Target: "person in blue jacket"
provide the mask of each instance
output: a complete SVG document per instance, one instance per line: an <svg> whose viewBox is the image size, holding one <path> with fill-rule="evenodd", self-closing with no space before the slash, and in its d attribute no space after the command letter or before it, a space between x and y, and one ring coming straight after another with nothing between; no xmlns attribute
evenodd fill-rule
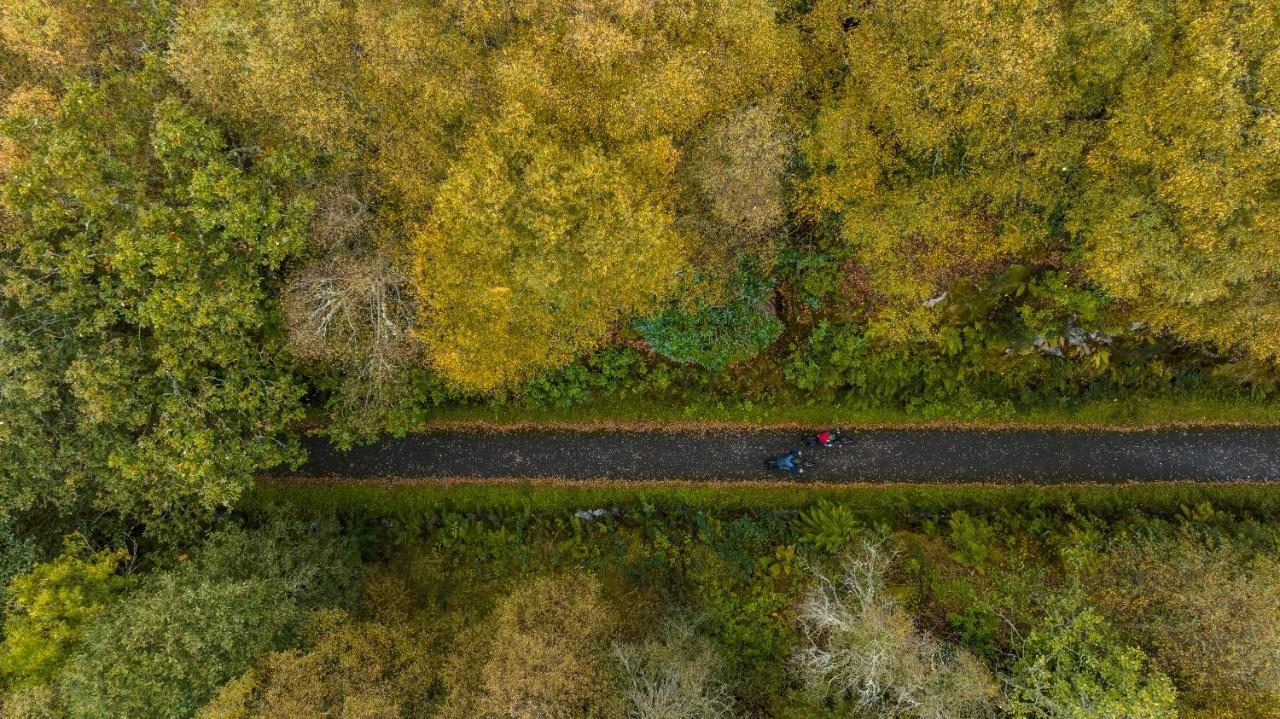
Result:
<svg viewBox="0 0 1280 719"><path fill-rule="evenodd" d="M799 451L794 449L789 451L785 454L773 459L769 460L769 465L777 469L793 474L799 474L804 472L804 466L799 460Z"/></svg>

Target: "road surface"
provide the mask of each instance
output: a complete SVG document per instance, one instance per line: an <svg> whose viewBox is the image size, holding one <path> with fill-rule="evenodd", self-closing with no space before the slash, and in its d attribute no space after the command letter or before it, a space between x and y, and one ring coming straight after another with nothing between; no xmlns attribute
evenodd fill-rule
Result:
<svg viewBox="0 0 1280 719"><path fill-rule="evenodd" d="M953 483L982 482L1280 481L1280 429L1224 428L1119 432L1034 430L987 431L969 430L882 430L853 433L849 443L833 448L804 449L804 454L816 463L800 479L827 482L887 482ZM488 432L442 431L393 438L340 453L321 438L306 438L309 460L294 476L361 479L502 478L758 480L787 478L765 467L764 459L803 445L801 432L720 430L704 432L571 431Z"/></svg>

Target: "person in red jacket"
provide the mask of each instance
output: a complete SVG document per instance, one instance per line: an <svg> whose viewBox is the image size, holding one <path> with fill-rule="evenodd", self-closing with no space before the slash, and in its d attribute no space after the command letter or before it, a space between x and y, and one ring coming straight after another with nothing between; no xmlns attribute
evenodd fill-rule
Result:
<svg viewBox="0 0 1280 719"><path fill-rule="evenodd" d="M806 441L807 446L815 446L830 447L847 440L841 434L839 429L824 429Z"/></svg>

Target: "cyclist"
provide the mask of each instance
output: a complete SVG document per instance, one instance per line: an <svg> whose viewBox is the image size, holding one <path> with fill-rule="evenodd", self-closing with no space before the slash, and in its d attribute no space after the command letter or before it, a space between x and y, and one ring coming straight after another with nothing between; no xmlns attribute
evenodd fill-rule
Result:
<svg viewBox="0 0 1280 719"><path fill-rule="evenodd" d="M800 462L799 457L799 450L794 449L779 457L768 460L768 464L772 467L793 474L798 474L803 473L805 465Z"/></svg>
<svg viewBox="0 0 1280 719"><path fill-rule="evenodd" d="M816 435L806 439L807 446L815 446L830 447L847 441L838 428L820 430Z"/></svg>

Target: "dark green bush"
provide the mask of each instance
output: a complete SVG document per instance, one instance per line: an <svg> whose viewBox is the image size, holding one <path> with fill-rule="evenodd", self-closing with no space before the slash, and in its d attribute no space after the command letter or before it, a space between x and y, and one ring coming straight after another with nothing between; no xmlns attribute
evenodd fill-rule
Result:
<svg viewBox="0 0 1280 719"><path fill-rule="evenodd" d="M355 556L348 541L323 527L277 521L257 530L229 530L213 536L193 560L154 575L125 599L109 608L86 634L79 652L69 661L57 684L71 717L86 719L172 719L189 716L206 703L223 683L243 673L256 658L289 642L308 609L337 602L347 595L356 572Z"/></svg>
<svg viewBox="0 0 1280 719"><path fill-rule="evenodd" d="M771 280L740 273L735 279L737 285L735 295L725 304L693 310L682 306L674 306L654 318L637 321L636 326L654 351L676 362L693 363L714 371L750 359L775 341L782 333L783 325L771 310L768 299L774 288Z"/></svg>

